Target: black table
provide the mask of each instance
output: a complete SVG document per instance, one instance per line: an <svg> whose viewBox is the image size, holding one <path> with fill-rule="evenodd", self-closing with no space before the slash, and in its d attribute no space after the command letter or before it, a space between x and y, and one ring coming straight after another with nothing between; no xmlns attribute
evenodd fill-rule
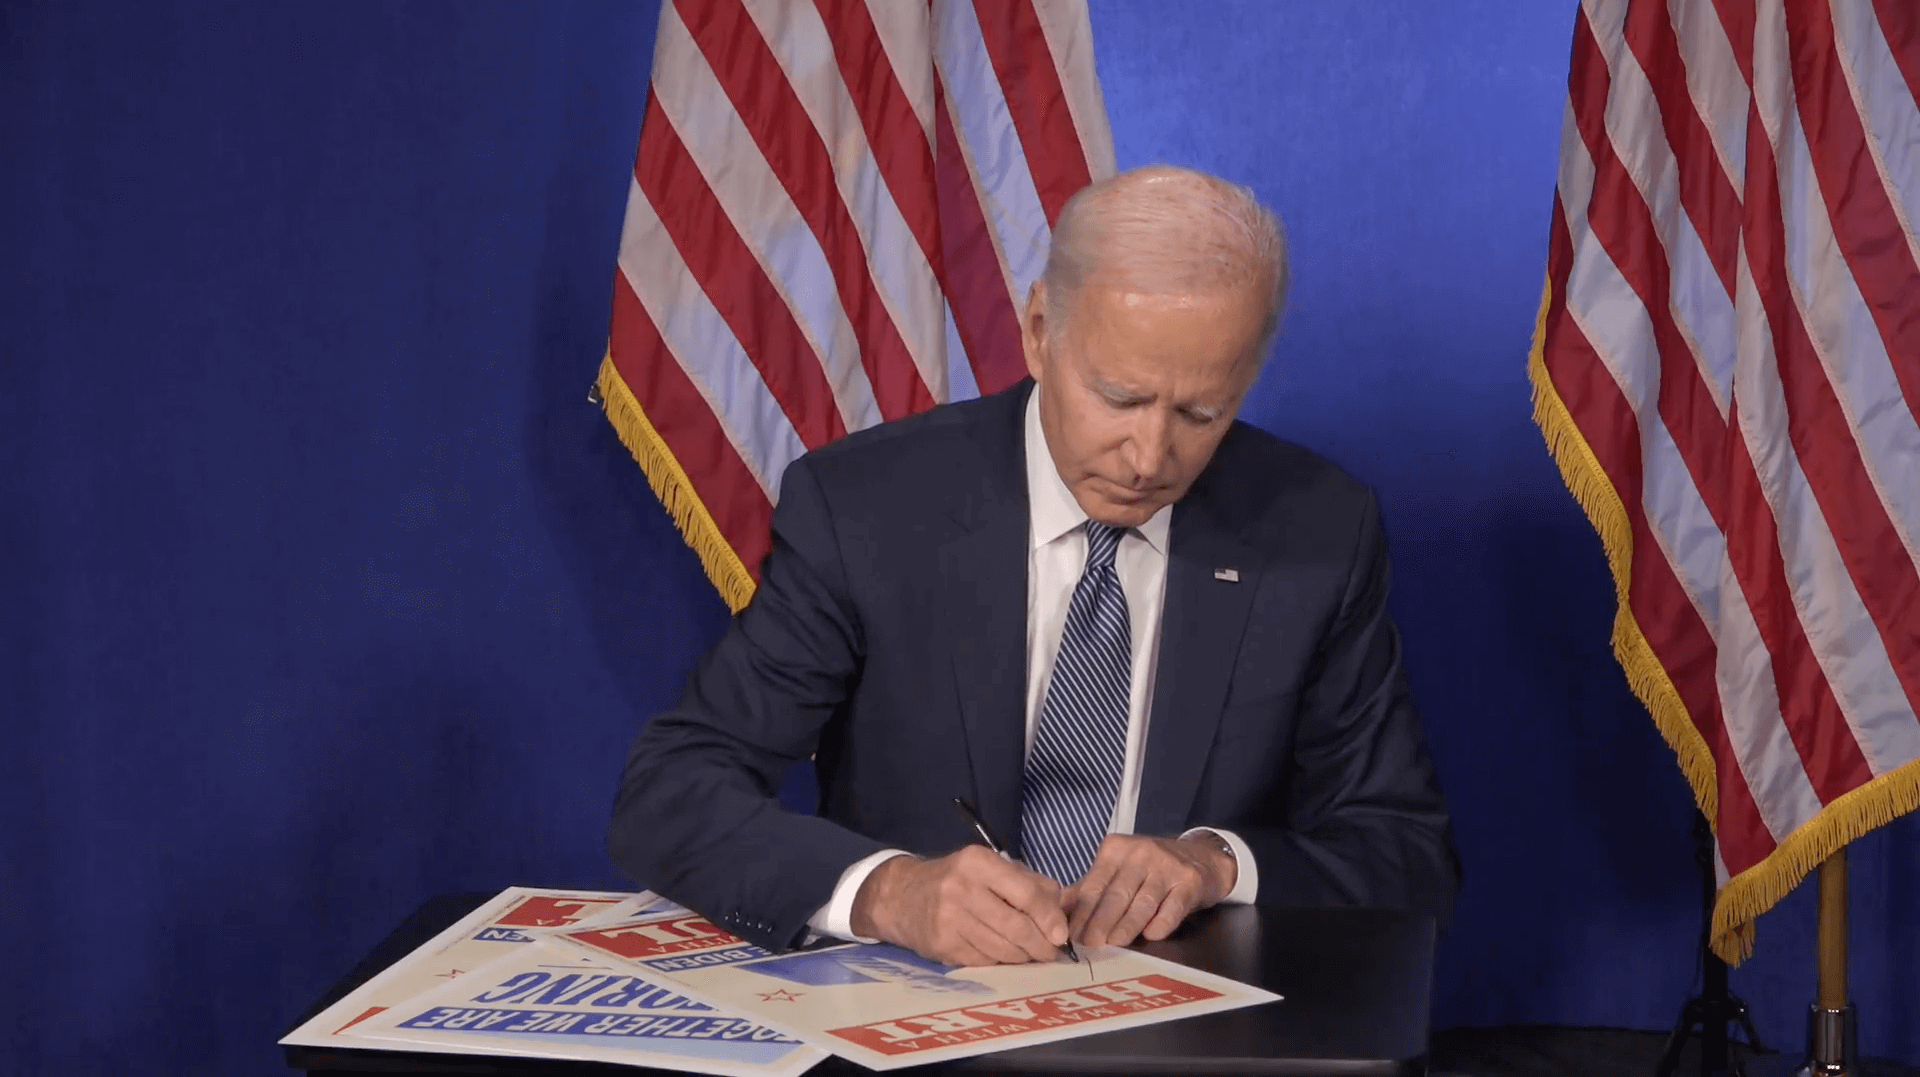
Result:
<svg viewBox="0 0 1920 1077"><path fill-rule="evenodd" d="M1151 1074L1214 1075L1424 1075L1435 925L1427 914L1377 909L1268 909L1244 907L1217 908L1194 916L1172 939L1140 946L1149 953L1283 994L1284 1001L922 1067L914 1072L985 1074ZM315 1077L344 1077L349 1074L490 1075L494 1077L635 1077L655 1071L610 1064L288 1046L288 1064ZM460 893L429 900L310 1008L296 1027L493 895ZM808 1077L843 1077L872 1071L832 1057L810 1071Z"/></svg>

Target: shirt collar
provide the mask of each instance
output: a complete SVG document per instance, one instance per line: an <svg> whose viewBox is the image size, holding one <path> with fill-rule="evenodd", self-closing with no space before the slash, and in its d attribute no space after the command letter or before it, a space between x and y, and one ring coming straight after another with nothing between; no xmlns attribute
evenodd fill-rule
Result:
<svg viewBox="0 0 1920 1077"><path fill-rule="evenodd" d="M1048 448L1039 413L1040 386L1036 384L1028 399L1025 417L1025 456L1030 509L1030 548L1038 549L1079 528L1088 518L1060 476ZM1134 531L1162 556L1166 555L1172 505L1164 506Z"/></svg>

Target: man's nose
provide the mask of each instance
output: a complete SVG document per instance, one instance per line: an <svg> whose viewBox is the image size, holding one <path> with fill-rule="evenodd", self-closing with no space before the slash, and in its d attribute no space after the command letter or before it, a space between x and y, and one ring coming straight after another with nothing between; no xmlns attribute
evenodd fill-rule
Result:
<svg viewBox="0 0 1920 1077"><path fill-rule="evenodd" d="M1169 417L1158 408L1146 408L1138 413L1129 436L1122 449L1123 460L1141 485L1156 485L1170 458L1172 429Z"/></svg>

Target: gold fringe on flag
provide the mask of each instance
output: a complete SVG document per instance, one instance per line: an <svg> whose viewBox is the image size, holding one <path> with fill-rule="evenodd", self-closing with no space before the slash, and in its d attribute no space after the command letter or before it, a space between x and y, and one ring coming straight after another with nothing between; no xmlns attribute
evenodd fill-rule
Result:
<svg viewBox="0 0 1920 1077"><path fill-rule="evenodd" d="M1835 799L1778 844L1773 854L1730 880L1718 894L1712 923L1714 951L1733 964L1751 955L1753 921L1793 890L1808 872L1855 839L1905 813L1920 809L1920 760L1912 761L1885 773ZM1727 940L1738 939L1738 946Z"/></svg>
<svg viewBox="0 0 1920 1077"><path fill-rule="evenodd" d="M665 507L689 546L694 550L708 576L730 609L738 614L754 593L755 581L702 502L694 486L618 372L609 353L603 357L595 384L608 419L644 474L649 485Z"/></svg>
<svg viewBox="0 0 1920 1077"><path fill-rule="evenodd" d="M1631 610L1628 591L1634 550L1630 522L1621 499L1552 383L1544 363L1544 332L1551 299L1551 279L1544 285L1528 365L1535 420L1568 488L1600 536L1615 584L1617 607L1611 647L1634 693L1647 708L1662 736L1674 752L1703 815L1717 826L1718 796L1715 761L1665 670L1653 653ZM1793 889L1814 867L1854 839L1904 813L1920 808L1920 759L1888 772L1837 798L1786 837L1766 859L1730 879L1717 895L1710 933L1714 953L1735 965L1752 954L1755 920Z"/></svg>

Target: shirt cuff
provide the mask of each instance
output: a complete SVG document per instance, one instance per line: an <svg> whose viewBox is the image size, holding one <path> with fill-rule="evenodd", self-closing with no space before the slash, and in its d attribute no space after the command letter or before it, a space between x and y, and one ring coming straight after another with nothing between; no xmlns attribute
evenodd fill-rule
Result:
<svg viewBox="0 0 1920 1077"><path fill-rule="evenodd" d="M1227 895L1221 899L1220 904L1255 904L1258 888L1258 869L1250 847L1238 835L1226 830L1208 827L1199 827L1188 830L1179 836L1184 838L1199 834L1210 834L1219 838L1227 844L1236 863L1236 882Z"/></svg>
<svg viewBox="0 0 1920 1077"><path fill-rule="evenodd" d="M879 940L858 936L852 931L851 918L854 900L861 886L874 869L893 857L911 855L901 850L888 849L870 855L853 863L843 871L826 905L821 908L806 922L813 933L863 943L873 943Z"/></svg>

